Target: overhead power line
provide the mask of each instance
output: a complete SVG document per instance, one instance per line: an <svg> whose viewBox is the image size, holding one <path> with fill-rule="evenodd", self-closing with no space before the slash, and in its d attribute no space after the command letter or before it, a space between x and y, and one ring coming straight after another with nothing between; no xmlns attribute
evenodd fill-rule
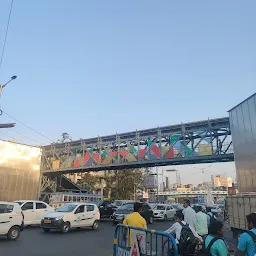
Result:
<svg viewBox="0 0 256 256"><path fill-rule="evenodd" d="M55 142L53 140L47 137L41 133L37 131L31 127L21 121L20 121L14 117L7 113L3 110L2 110L4 114L13 119L24 126L36 133L42 137L46 139L51 142Z"/></svg>
<svg viewBox="0 0 256 256"><path fill-rule="evenodd" d="M14 137L5 132L1 129L0 132L1 133L5 134L7 136L13 140L15 141L19 141Z"/></svg>
<svg viewBox="0 0 256 256"><path fill-rule="evenodd" d="M10 129L9 131L16 133L18 135L23 136L23 137L35 142L38 144L38 142L40 146L41 145L43 144L37 140L36 140L25 135L14 130L15 129Z"/></svg>
<svg viewBox="0 0 256 256"><path fill-rule="evenodd" d="M11 2L9 14L6 28L4 40L3 44L2 51L0 59L0 71L2 66L4 54L6 45L7 39L9 28L10 21L12 12L13 4L14 0L11 0Z"/></svg>

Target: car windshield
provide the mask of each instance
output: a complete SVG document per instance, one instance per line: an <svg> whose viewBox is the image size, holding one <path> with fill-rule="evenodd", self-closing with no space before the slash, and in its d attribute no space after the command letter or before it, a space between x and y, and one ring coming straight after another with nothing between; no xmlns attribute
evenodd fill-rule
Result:
<svg viewBox="0 0 256 256"><path fill-rule="evenodd" d="M171 206L175 209L178 209L178 206L177 205L173 205Z"/></svg>
<svg viewBox="0 0 256 256"><path fill-rule="evenodd" d="M15 201L15 203L19 203L17 204L21 205L25 202L18 201Z"/></svg>
<svg viewBox="0 0 256 256"><path fill-rule="evenodd" d="M57 212L71 212L78 206L74 204L66 204L62 206L55 211Z"/></svg>
<svg viewBox="0 0 256 256"><path fill-rule="evenodd" d="M157 205L155 209L158 210L165 210L166 206L161 205Z"/></svg>
<svg viewBox="0 0 256 256"><path fill-rule="evenodd" d="M132 212L134 209L134 204L125 204L121 206L118 210L119 211L127 211Z"/></svg>
<svg viewBox="0 0 256 256"><path fill-rule="evenodd" d="M120 206L122 205L122 201L115 201L115 205L119 207Z"/></svg>

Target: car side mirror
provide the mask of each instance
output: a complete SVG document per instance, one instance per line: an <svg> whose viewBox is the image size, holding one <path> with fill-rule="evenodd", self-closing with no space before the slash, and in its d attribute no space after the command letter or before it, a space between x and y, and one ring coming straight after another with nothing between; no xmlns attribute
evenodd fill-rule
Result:
<svg viewBox="0 0 256 256"><path fill-rule="evenodd" d="M105 207L103 206L98 207L101 209Z"/></svg>

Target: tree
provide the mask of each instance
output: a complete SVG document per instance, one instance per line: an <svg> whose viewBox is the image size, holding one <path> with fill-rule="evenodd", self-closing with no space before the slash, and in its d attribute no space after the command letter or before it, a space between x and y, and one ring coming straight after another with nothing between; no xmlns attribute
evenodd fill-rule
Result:
<svg viewBox="0 0 256 256"><path fill-rule="evenodd" d="M144 191L145 189L144 181L146 176L148 172L148 170L142 169L128 169L124 170L121 170L116 172L115 177L115 182L111 184L115 185L112 187L111 196L112 199L133 199L137 200L137 191L139 190Z"/></svg>
<svg viewBox="0 0 256 256"><path fill-rule="evenodd" d="M78 184L81 188L86 189L92 192L95 188L97 184L100 180L99 177L92 175L89 173L85 173L83 174L81 179L77 181L77 186Z"/></svg>
<svg viewBox="0 0 256 256"><path fill-rule="evenodd" d="M81 188L86 189L92 192L98 190L101 185L102 190L103 188L104 197L110 197L114 200L118 199L122 200L129 199L134 200L132 199L137 199L137 191L145 191L145 187L144 183L146 175L151 172L146 168L135 169L130 169L111 171L105 171L105 174L100 176L92 175L89 173L84 173L81 180L80 179L77 183ZM104 186L102 186L102 179L104 182Z"/></svg>

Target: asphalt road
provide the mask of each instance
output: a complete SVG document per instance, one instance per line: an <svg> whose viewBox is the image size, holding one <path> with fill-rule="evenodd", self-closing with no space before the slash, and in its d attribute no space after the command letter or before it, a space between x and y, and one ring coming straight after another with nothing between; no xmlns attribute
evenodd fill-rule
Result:
<svg viewBox="0 0 256 256"><path fill-rule="evenodd" d="M81 255L90 256L112 256L113 238L115 228L110 221L104 221L100 223L99 230L95 231L88 229L76 229L64 235L54 231L46 234L38 227L30 227L25 229L21 234L20 238L16 241L7 241L5 237L0 237L0 249L1 255L14 256L83 256ZM163 222L165 221L156 221L148 228L163 231L172 225L171 221Z"/></svg>

